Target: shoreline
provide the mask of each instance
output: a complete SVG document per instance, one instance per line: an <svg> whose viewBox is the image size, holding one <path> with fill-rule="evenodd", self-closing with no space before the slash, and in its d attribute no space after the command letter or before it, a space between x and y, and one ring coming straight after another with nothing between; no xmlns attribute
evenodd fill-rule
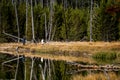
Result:
<svg viewBox="0 0 120 80"><path fill-rule="evenodd" d="M94 63L94 62L90 57L91 55L96 54L96 53L101 51L104 52L113 52L120 53L120 42L109 42L111 43L107 42L48 42L50 43L46 43L42 45L43 44L39 43L37 45L33 43L27 43L26 45L22 45L22 43L1 43L0 46L0 52L9 54L14 55L16 55L16 50L19 46L18 53L19 51L19 55L25 55L27 57L42 57L46 59L58 60L73 61L82 61L90 63Z"/></svg>

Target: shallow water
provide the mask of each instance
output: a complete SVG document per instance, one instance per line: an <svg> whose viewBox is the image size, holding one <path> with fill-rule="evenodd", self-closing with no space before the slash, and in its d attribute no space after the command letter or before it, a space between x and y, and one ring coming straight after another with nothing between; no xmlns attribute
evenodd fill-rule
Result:
<svg viewBox="0 0 120 80"><path fill-rule="evenodd" d="M85 77L88 77L90 75L98 76L100 78L100 75L102 75L102 77L101 79L97 79L96 77L96 80L114 80L112 79L120 80L120 70L118 69L112 69L106 70L108 69L98 69L94 67L93 66L100 66L100 64L90 64L82 62L76 62L58 61L52 60L34 57L30 58L22 56L14 56L6 54L2 54L1 52L0 57L0 80L9 80L13 79L18 80L89 80ZM90 66L92 66L93 67L89 67ZM89 66L88 67L87 67L85 66ZM117 66L119 66L118 64ZM113 75L114 73L114 77Z"/></svg>

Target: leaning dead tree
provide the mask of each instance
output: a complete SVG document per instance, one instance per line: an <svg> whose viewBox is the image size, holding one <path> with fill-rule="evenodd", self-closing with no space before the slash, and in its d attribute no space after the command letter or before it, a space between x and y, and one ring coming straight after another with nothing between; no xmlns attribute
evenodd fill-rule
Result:
<svg viewBox="0 0 120 80"><path fill-rule="evenodd" d="M6 33L4 30L3 33L4 34L11 37L11 38L20 39L18 40L22 40L24 39L19 37ZM27 41L27 40L26 39L26 41Z"/></svg>

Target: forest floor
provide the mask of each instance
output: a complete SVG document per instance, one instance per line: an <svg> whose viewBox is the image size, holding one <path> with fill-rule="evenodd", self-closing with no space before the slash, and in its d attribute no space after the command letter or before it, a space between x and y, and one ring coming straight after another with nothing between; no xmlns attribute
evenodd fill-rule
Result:
<svg viewBox="0 0 120 80"><path fill-rule="evenodd" d="M42 57L46 59L58 60L73 61L82 61L90 63L94 63L94 61L91 57L92 55L97 53L100 52L113 52L120 53L120 42L49 42L42 45L41 43L33 44L35 43L27 43L26 45L22 45L22 43L1 43L0 46L0 53L5 53L15 55L19 54L20 55L25 55L27 57Z"/></svg>

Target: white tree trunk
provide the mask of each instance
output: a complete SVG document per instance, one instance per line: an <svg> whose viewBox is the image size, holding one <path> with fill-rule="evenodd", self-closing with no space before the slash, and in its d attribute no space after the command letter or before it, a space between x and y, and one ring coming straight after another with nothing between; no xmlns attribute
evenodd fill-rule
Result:
<svg viewBox="0 0 120 80"><path fill-rule="evenodd" d="M55 24L53 31L51 38L52 41L54 38L54 37L56 30L56 26Z"/></svg>
<svg viewBox="0 0 120 80"><path fill-rule="evenodd" d="M92 21L93 9L92 11L93 7L93 0L91 0L91 4L90 13L90 42L92 42Z"/></svg>
<svg viewBox="0 0 120 80"><path fill-rule="evenodd" d="M32 80L33 70L34 64L34 60L32 56L32 60L31 71L30 76L30 80Z"/></svg>
<svg viewBox="0 0 120 80"><path fill-rule="evenodd" d="M49 77L48 75L49 79L50 80L51 80L51 66L50 68L51 64L50 66L50 60L48 58L48 67L49 73L48 71Z"/></svg>
<svg viewBox="0 0 120 80"><path fill-rule="evenodd" d="M28 0L26 0L26 33L25 31L26 35L26 39L27 37L28 25Z"/></svg>
<svg viewBox="0 0 120 80"><path fill-rule="evenodd" d="M53 10L53 0L50 0L50 21L49 32L49 36L48 40L50 41L51 40L52 28L53 27L52 22Z"/></svg>
<svg viewBox="0 0 120 80"><path fill-rule="evenodd" d="M17 65L15 75L15 80L17 80L17 77L19 65L19 53L18 56Z"/></svg>
<svg viewBox="0 0 120 80"><path fill-rule="evenodd" d="M32 0L31 1L31 12L32 24L32 29L33 41L35 41L35 35L34 30L34 26L33 13L33 9Z"/></svg>
<svg viewBox="0 0 120 80"><path fill-rule="evenodd" d="M47 27L46 17L46 13L44 14L45 18L45 41L47 41L48 32Z"/></svg>
<svg viewBox="0 0 120 80"><path fill-rule="evenodd" d="M43 69L40 63L39 66L41 70L42 75L42 79L45 80L45 75L43 71Z"/></svg>
<svg viewBox="0 0 120 80"><path fill-rule="evenodd" d="M1 21L1 8L0 11L0 35L2 32Z"/></svg>
<svg viewBox="0 0 120 80"><path fill-rule="evenodd" d="M15 9L16 19L18 32L18 38L19 36L18 41L19 42L20 42L20 38L19 40L20 36L20 32L19 27L18 16L16 4L16 1L15 4Z"/></svg>

